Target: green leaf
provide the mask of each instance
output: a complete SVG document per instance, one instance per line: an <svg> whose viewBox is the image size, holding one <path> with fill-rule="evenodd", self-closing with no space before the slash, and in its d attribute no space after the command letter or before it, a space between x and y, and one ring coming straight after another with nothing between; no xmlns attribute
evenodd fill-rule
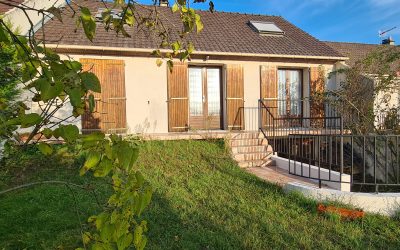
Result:
<svg viewBox="0 0 400 250"><path fill-rule="evenodd" d="M82 242L86 245L91 241L91 237L92 237L90 233L91 232L84 232L82 235Z"/></svg>
<svg viewBox="0 0 400 250"><path fill-rule="evenodd" d="M92 152L94 151L90 152L89 153L87 157L83 167L81 168L80 173L81 177L83 175L89 170L97 166L100 161L101 155L99 152Z"/></svg>
<svg viewBox="0 0 400 250"><path fill-rule="evenodd" d="M6 32L5 29L4 30L3 25L0 25L0 42L5 42L3 43L9 44L10 42L9 38L6 34L7 30Z"/></svg>
<svg viewBox="0 0 400 250"><path fill-rule="evenodd" d="M86 21L90 20L92 17L90 10L86 7L82 7L80 8L81 14L81 18Z"/></svg>
<svg viewBox="0 0 400 250"><path fill-rule="evenodd" d="M130 166L134 165L134 164L137 160L139 156L139 149L137 148L132 148L132 155L130 163Z"/></svg>
<svg viewBox="0 0 400 250"><path fill-rule="evenodd" d="M196 24L197 28L197 33L199 33L203 30L204 26L201 20L201 19L200 15L196 14L195 17Z"/></svg>
<svg viewBox="0 0 400 250"><path fill-rule="evenodd" d="M100 82L96 75L94 73L88 72L82 72L80 76L83 84L87 90L90 90L99 93L101 92L101 87Z"/></svg>
<svg viewBox="0 0 400 250"><path fill-rule="evenodd" d="M187 52L190 54L192 54L194 52L195 48L193 44L191 43L189 43L187 48Z"/></svg>
<svg viewBox="0 0 400 250"><path fill-rule="evenodd" d="M171 48L172 46L172 50L175 52L181 49L181 44L177 41L173 43L172 42Z"/></svg>
<svg viewBox="0 0 400 250"><path fill-rule="evenodd" d="M89 105L89 109L91 113L94 112L96 103L95 104L95 99L93 94L90 94L89 97L88 101Z"/></svg>
<svg viewBox="0 0 400 250"><path fill-rule="evenodd" d="M128 249L131 244L133 240L133 235L129 233L129 234L122 235L119 239L118 238L117 245L119 250L122 249Z"/></svg>
<svg viewBox="0 0 400 250"><path fill-rule="evenodd" d="M53 153L53 149L49 144L45 143L39 143L38 145L38 149L40 150L42 154L47 155L49 155Z"/></svg>
<svg viewBox="0 0 400 250"><path fill-rule="evenodd" d="M161 67L163 63L162 59L158 58L156 61L157 66L160 67Z"/></svg>
<svg viewBox="0 0 400 250"><path fill-rule="evenodd" d="M79 130L77 126L70 124L69 125L63 126L62 131L62 137L63 137L65 141L70 142L75 142L79 135Z"/></svg>
<svg viewBox="0 0 400 250"><path fill-rule="evenodd" d="M55 84L54 85L50 85L50 83L46 81L42 81L41 90L41 97L44 102L46 102L60 95L64 88L64 85L60 82L55 82Z"/></svg>
<svg viewBox="0 0 400 250"><path fill-rule="evenodd" d="M84 142L100 141L103 140L105 138L105 134L100 132L94 132L88 135L85 135L82 139L83 143Z"/></svg>
<svg viewBox="0 0 400 250"><path fill-rule="evenodd" d="M14 119L7 120L6 125L10 125L11 126L16 125L20 125L21 123L21 117L16 117L18 118L12 118Z"/></svg>
<svg viewBox="0 0 400 250"><path fill-rule="evenodd" d="M96 168L94 172L94 176L97 177L104 177L108 175L112 169L113 165L112 161L105 157L104 156L102 160Z"/></svg>
<svg viewBox="0 0 400 250"><path fill-rule="evenodd" d="M39 66L39 62L35 61L30 61L24 63L21 68L22 72L22 81L25 82L29 81L34 79L37 74L37 67ZM24 53L25 53L25 51L21 52Z"/></svg>
<svg viewBox="0 0 400 250"><path fill-rule="evenodd" d="M134 149L130 147L130 146L127 142L123 141L120 145L113 146L113 152L116 153L118 160L118 161L122 168L127 169L131 166L131 163L132 157L134 153Z"/></svg>
<svg viewBox="0 0 400 250"><path fill-rule="evenodd" d="M80 71L82 69L82 65L81 63L77 61L73 61L65 60L64 62L66 66L70 69L74 70L75 71Z"/></svg>
<svg viewBox="0 0 400 250"><path fill-rule="evenodd" d="M110 242L112 238L113 232L115 231L114 226L107 221L108 222L105 222L100 231L100 234L101 240L105 242L106 243ZM108 249L113 249L111 248L105 248Z"/></svg>
<svg viewBox="0 0 400 250"><path fill-rule="evenodd" d="M52 137L53 131L51 129L47 128L45 128L44 130L43 128L42 134L48 139L50 139Z"/></svg>
<svg viewBox="0 0 400 250"><path fill-rule="evenodd" d="M136 249L144 249L145 245L147 241L146 237L143 234L143 229L141 225L137 225L135 228L134 232L133 241L134 244Z"/></svg>
<svg viewBox="0 0 400 250"><path fill-rule="evenodd" d="M95 20L91 14L91 13L89 9L85 7L81 7L81 15L80 19L86 36L92 42L95 35L96 29L96 24Z"/></svg>
<svg viewBox="0 0 400 250"><path fill-rule="evenodd" d="M175 12L179 10L179 6L178 3L175 3L172 7L172 12Z"/></svg>
<svg viewBox="0 0 400 250"><path fill-rule="evenodd" d="M69 95L71 104L74 107L81 107L82 103L81 97L81 90L78 88L74 88L69 90L68 90L67 94Z"/></svg>
<svg viewBox="0 0 400 250"><path fill-rule="evenodd" d="M36 113L29 113L31 114L26 114L20 117L21 121L21 128L27 128L38 124L42 121L42 117Z"/></svg>

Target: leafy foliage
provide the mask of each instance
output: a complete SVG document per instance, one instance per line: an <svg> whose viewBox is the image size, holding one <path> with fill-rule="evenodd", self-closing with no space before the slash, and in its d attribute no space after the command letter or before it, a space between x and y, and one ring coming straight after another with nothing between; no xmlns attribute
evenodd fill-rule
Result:
<svg viewBox="0 0 400 250"><path fill-rule="evenodd" d="M372 52L364 58L351 67L339 70L332 75L342 78L340 86L337 90L331 90L324 94L328 101L333 104L344 119L345 126L355 134L380 133L384 133L386 129L396 130L395 123L387 121L384 125L389 125L392 127L382 126L382 122L376 119L385 116L392 120L394 113L400 114L400 106L391 99L392 93L399 93L400 89L399 87L400 57L400 49L395 46L384 46Z"/></svg>
<svg viewBox="0 0 400 250"><path fill-rule="evenodd" d="M70 118L78 117L87 112L93 112L95 108L94 92L101 92L101 86L98 78L92 73L83 71L81 63L70 59L62 59L55 50L46 47L45 33L40 40L30 32L27 37L18 35L0 16L0 43L6 63L11 60L18 63L18 71L5 65L4 77L0 75L1 84L14 87L14 79L20 79L26 92L31 92L31 102L38 104L39 110L32 110L23 102L9 103L13 94L8 93L5 100L0 98L0 139L7 139L9 144L20 145L36 144L39 151L45 155L55 154L73 147L79 147L79 153L85 154L86 159L80 171L80 176L92 172L97 178L112 177L113 193L105 205L102 213L90 217L88 222L94 226L92 231L84 232L82 236L85 246L94 249L127 249L133 246L137 249L144 249L147 241L145 234L148 230L146 221L141 221L139 217L151 200L152 189L141 174L133 167L138 155L138 149L136 143L126 141L116 135L107 136L103 133L80 134L78 127L67 123ZM111 2L104 2L106 8L102 14L103 26L108 31L113 31L126 37L132 36L125 30L125 26L134 26L143 27L161 37L160 49L154 50L153 55L160 58L156 64L160 66L165 59L169 68L173 70L173 59L187 60L194 49L193 44L185 40L186 35L194 31L199 32L203 29L201 18L190 5L189 1L177 0L171 10L179 13L183 29L178 35L179 39L175 41L158 16L157 7L143 15L138 9L150 9L132 0L127 1L115 0ZM97 22L91 10L83 2L65 1L66 5L74 12L77 28L82 28L87 38L92 42L96 36ZM35 12L44 19L50 17L63 21L63 10L55 5L47 9L37 9L23 5L16 6L9 2L0 0L2 4L9 5L24 11ZM68 117L57 117L57 112L69 105L73 109ZM55 147L43 139L64 141L65 147ZM121 18L114 18L111 14L112 9L121 9ZM29 131L27 137L19 135L22 128ZM204 3L206 0L195 0L194 3ZM214 5L210 1L210 10L214 10ZM29 20L33 31L35 24Z"/></svg>

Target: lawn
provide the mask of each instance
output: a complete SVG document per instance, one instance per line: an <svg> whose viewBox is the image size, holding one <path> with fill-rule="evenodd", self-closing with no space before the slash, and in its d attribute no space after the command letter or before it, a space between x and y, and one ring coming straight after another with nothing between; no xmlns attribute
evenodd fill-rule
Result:
<svg viewBox="0 0 400 250"><path fill-rule="evenodd" d="M222 141L177 141L161 142L155 141L142 143L140 156L137 166L154 186L155 191L151 205L144 215L149 223L149 238L148 249L269 249L273 248L284 249L290 248L317 249L398 249L400 245L400 221L380 216L368 215L363 221L351 222L343 222L334 217L319 216L316 211L316 203L295 194L285 194L280 187L262 181L240 169L230 157ZM110 187L102 181L91 177L80 178L77 171L82 160L64 156L43 157L31 148L28 152L15 154L1 163L0 174L0 190L26 183L41 180L59 180L82 184L90 184L96 188L94 192L60 184L35 186L0 196L0 249L72 249L81 245L80 232L86 228L85 222L88 216L99 210L98 204L105 201Z"/></svg>

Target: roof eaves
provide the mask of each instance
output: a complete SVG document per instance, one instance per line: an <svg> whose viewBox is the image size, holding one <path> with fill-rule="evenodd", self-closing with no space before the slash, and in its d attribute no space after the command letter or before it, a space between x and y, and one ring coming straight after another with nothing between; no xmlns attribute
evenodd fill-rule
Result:
<svg viewBox="0 0 400 250"><path fill-rule="evenodd" d="M197 55L207 55L230 56L252 57L275 58L300 59L326 60L345 61L349 59L348 57L334 56L320 56L300 55L278 54L270 54L252 53L230 52L203 51L196 51L192 54ZM48 44L45 46L49 48L59 49L63 49L81 51L95 51L102 52L100 51L129 52L142 52L140 53L146 52L150 53L154 51L154 49L135 48L119 47L90 46L72 45ZM165 50L161 50L162 53L171 52L170 50L163 49Z"/></svg>

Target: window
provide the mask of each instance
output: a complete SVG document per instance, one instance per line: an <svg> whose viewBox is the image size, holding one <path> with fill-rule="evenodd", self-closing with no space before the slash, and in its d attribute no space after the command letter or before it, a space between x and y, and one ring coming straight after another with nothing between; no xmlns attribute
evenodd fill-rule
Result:
<svg viewBox="0 0 400 250"><path fill-rule="evenodd" d="M301 78L302 78L301 70L296 70L282 69L278 71L278 111L280 116L300 116L302 112L302 107L301 103L302 95L302 82Z"/></svg>
<svg viewBox="0 0 400 250"><path fill-rule="evenodd" d="M275 23L271 22L252 21L249 21L250 26L258 32L258 33L268 35L280 35L278 36L284 35L284 31L279 28Z"/></svg>

